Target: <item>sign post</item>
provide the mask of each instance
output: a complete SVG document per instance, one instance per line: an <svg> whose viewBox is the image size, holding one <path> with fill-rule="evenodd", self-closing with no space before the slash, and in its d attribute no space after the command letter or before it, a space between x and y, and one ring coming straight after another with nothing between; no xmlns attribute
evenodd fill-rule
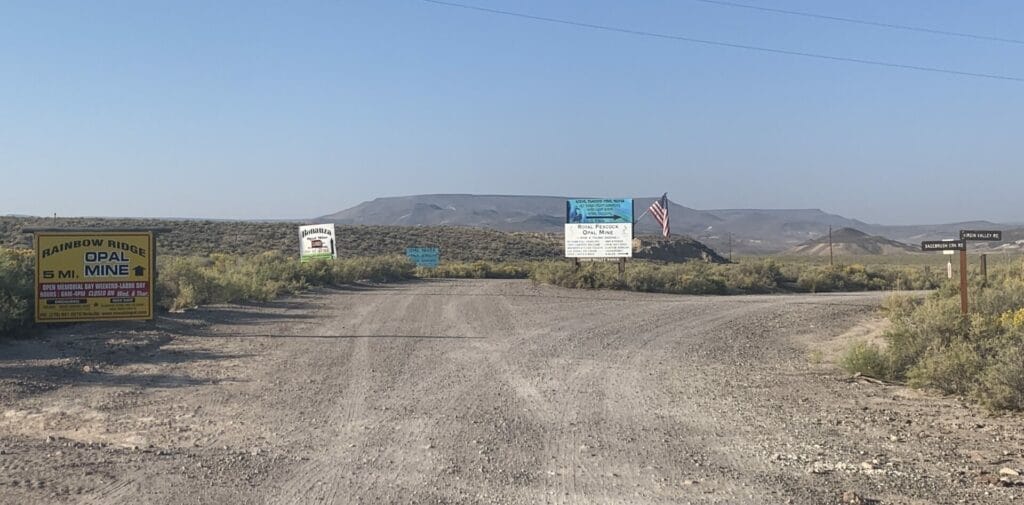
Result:
<svg viewBox="0 0 1024 505"><path fill-rule="evenodd" d="M967 253L966 248L960 250L960 288L961 310L962 316L966 316L969 310L968 289L968 280L967 269L968 265L967 258Z"/></svg>
<svg viewBox="0 0 1024 505"><path fill-rule="evenodd" d="M966 317L969 311L967 241L1002 241L1002 232L998 230L959 230L960 240L928 241L922 241L922 251L959 251L960 259L960 283L961 315ZM981 268L983 276L987 278L987 269L986 260L983 254Z"/></svg>
<svg viewBox="0 0 1024 505"><path fill-rule="evenodd" d="M966 241L973 241L998 242L1002 241L1002 230L960 230L960 239L965 242L965 248L961 262L963 266L966 262ZM987 257L982 253L980 263L981 271L983 279L983 286L987 285Z"/></svg>
<svg viewBox="0 0 1024 505"><path fill-rule="evenodd" d="M960 282L961 314L965 317L968 312L967 277L966 256L966 242L963 240L940 240L938 241L924 241L921 243L922 251L959 251L960 255Z"/></svg>

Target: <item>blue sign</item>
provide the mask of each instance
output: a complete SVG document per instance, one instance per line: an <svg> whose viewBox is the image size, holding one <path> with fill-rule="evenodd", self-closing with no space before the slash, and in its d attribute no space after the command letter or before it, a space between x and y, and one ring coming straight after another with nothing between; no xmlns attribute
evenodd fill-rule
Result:
<svg viewBox="0 0 1024 505"><path fill-rule="evenodd" d="M593 223L620 223L633 224L633 199L569 199L567 203L566 223L588 224Z"/></svg>
<svg viewBox="0 0 1024 505"><path fill-rule="evenodd" d="M419 267L430 268L435 268L439 265L440 253L439 248L406 248L406 256Z"/></svg>

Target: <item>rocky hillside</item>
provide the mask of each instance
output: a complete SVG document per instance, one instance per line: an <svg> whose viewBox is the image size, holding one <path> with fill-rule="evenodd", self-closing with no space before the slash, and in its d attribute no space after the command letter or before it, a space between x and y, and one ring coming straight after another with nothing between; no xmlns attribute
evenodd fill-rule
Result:
<svg viewBox="0 0 1024 505"><path fill-rule="evenodd" d="M842 228L832 232L832 254L851 256L909 254L919 252L919 248L880 236L873 236L852 228ZM787 254L817 256L826 256L830 255L829 242L829 237L827 234L799 245L786 251Z"/></svg>
<svg viewBox="0 0 1024 505"><path fill-rule="evenodd" d="M634 258L668 262L702 261L710 263L728 263L729 261L702 243L689 237L677 237L670 239L664 239L654 236L634 239Z"/></svg>
<svg viewBox="0 0 1024 505"><path fill-rule="evenodd" d="M956 237L960 229L998 229L1005 228L991 222L979 221L930 225L907 225L895 226L872 224L815 209L728 209L698 210L670 201L670 214L673 234L689 235L718 251L732 251L737 254L768 254L781 252L801 245L825 234L830 227L835 229L850 228L900 242L915 244L925 240ZM565 216L565 197L561 196L438 194L379 198L315 219L343 224L417 226L455 225L487 228L505 231L526 231L546 233L562 233ZM656 233L659 226L649 215L637 221L637 234ZM635 197L635 212L638 217L657 197Z"/></svg>
<svg viewBox="0 0 1024 505"><path fill-rule="evenodd" d="M342 224L421 226L452 225L490 228L505 231L527 231L553 233L563 233L566 214L566 197L554 196L491 195L439 194L396 197L378 198L339 212L322 216L315 219ZM673 231L690 234L704 230L707 226L722 221L714 215L670 202ZM638 217L658 197L635 197L635 213ZM659 228L656 222L648 216L637 222L639 232L656 232Z"/></svg>

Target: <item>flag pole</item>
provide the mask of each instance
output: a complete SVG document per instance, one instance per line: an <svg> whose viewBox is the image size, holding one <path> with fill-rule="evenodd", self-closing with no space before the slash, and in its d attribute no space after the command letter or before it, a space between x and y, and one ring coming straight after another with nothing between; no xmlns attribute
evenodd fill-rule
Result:
<svg viewBox="0 0 1024 505"><path fill-rule="evenodd" d="M646 215L648 214L650 209L649 208L646 210L638 217L633 221L633 224L636 225L636 223Z"/></svg>

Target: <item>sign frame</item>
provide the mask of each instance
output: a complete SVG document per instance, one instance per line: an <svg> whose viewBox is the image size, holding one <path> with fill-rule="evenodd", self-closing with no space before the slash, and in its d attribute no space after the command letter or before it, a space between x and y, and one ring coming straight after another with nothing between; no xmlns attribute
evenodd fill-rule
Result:
<svg viewBox="0 0 1024 505"><path fill-rule="evenodd" d="M602 259L611 260L632 258L634 229L632 224L614 223L603 224L599 223L565 223L563 248L565 257L579 259ZM579 254L580 245L586 240L580 237L589 235L595 237L592 247L596 252L590 254ZM609 241L621 242L617 248L604 243ZM578 245L570 247L571 242ZM601 239L603 233L606 240ZM627 226L629 230L622 230ZM576 251L575 255L572 251Z"/></svg>
<svg viewBox="0 0 1024 505"><path fill-rule="evenodd" d="M966 250L966 242L962 240L934 240L930 241L921 241L921 250L924 252L949 251L961 251Z"/></svg>
<svg viewBox="0 0 1024 505"><path fill-rule="evenodd" d="M960 230L959 235L961 241L974 241L997 242L1002 242L1002 230Z"/></svg>
<svg viewBox="0 0 1024 505"><path fill-rule="evenodd" d="M414 262L417 267L431 269L436 268L440 265L441 255L441 251L439 247L407 247L405 252L408 259Z"/></svg>
<svg viewBox="0 0 1024 505"><path fill-rule="evenodd" d="M108 321L143 321L152 320L154 316L157 248L155 237L156 232L166 230L160 229L27 229L26 232L33 234L33 242L36 258L34 277L34 321L39 324ZM147 254L128 253L147 258L144 262L138 262L133 269L143 269L141 274L136 274L136 278L129 281L112 280L96 282L83 282L87 277L88 251L83 251L81 276L73 270L71 276L62 278L77 280L83 286L75 292L115 291L128 288L120 287L113 289L96 288L95 284L146 283L146 300L140 307L145 313L128 313L122 316L109 314L90 316L86 311L79 315L63 317L42 317L40 308L47 302L42 295L44 285L60 284L62 277L46 278L45 273L55 271L47 268L42 245L43 239L60 238L88 237L99 244L91 247L101 247L104 242L108 249L123 248L118 260L126 263L122 264L127 268L134 262L124 259L132 244L127 240L144 238ZM85 301L84 305L91 305L94 311L120 304L114 299L141 297L134 294L135 287L131 296L85 295L74 298ZM106 298L110 301L102 305L100 300ZM86 248L90 245L83 245L72 248ZM119 237L122 241L111 245ZM90 283L94 289L85 289ZM117 277L109 275L105 276L95 275L101 277ZM56 258L47 261L55 262ZM58 254L66 252L62 249Z"/></svg>
<svg viewBox="0 0 1024 505"><path fill-rule="evenodd" d="M337 238L336 227L334 223L323 223L325 224L299 225L298 232L300 241L299 248L299 252L300 262L303 263L320 260L330 260L337 259ZM329 240L329 245L323 245L324 240ZM320 251L320 249L328 249L328 251ZM310 241L308 248L306 241Z"/></svg>
<svg viewBox="0 0 1024 505"><path fill-rule="evenodd" d="M635 220L635 203L633 198L609 199L583 198L579 199L566 199L566 224L608 224L612 223L623 224L633 224ZM628 216L624 215L626 208L628 204Z"/></svg>

